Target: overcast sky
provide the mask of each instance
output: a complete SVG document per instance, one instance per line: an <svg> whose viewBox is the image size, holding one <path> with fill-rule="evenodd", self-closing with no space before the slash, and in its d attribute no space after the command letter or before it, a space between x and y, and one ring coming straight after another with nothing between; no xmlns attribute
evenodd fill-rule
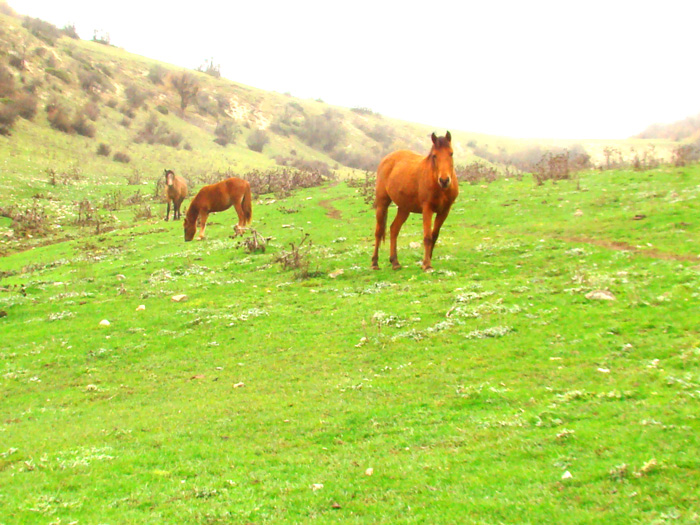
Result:
<svg viewBox="0 0 700 525"><path fill-rule="evenodd" d="M194 69L211 57L221 68L222 76L248 85L348 107L367 107L385 115L442 128L520 137L559 138L625 138L638 133L650 124L670 122L700 113L700 71L697 60L700 1L539 1L409 1L355 0L344 2L303 0L276 2L262 0L173 2L73 0L7 0L18 13L38 17L60 26L73 23L82 39L91 39L95 30L109 34L111 43L135 54Z"/></svg>

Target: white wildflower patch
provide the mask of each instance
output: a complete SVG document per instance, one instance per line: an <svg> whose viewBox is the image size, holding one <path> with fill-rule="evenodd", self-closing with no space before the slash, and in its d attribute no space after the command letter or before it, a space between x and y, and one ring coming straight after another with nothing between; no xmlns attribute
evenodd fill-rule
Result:
<svg viewBox="0 0 700 525"><path fill-rule="evenodd" d="M68 318L75 317L75 313L68 311L60 311L62 312L57 312L49 314L47 320L53 322L51 321L56 321Z"/></svg>
<svg viewBox="0 0 700 525"><path fill-rule="evenodd" d="M469 339L501 338L511 332L512 332L512 328L508 326L494 326L479 330L475 330L468 333L465 337Z"/></svg>

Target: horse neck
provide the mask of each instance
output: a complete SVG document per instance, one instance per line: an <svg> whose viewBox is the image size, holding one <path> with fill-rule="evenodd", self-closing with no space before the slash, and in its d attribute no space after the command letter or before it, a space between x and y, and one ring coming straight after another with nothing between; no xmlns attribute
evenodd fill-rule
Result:
<svg viewBox="0 0 700 525"><path fill-rule="evenodd" d="M187 210L186 215L188 222L193 221L194 221L198 218L199 212L199 208L197 204L195 198L190 204Z"/></svg>

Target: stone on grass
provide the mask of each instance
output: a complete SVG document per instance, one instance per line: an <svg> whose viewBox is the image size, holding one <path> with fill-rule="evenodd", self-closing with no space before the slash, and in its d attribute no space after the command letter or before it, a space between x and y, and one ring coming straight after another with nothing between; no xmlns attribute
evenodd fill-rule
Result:
<svg viewBox="0 0 700 525"><path fill-rule="evenodd" d="M613 301L617 298L610 292L606 290L595 290L586 294L586 298L590 300L604 300Z"/></svg>
<svg viewBox="0 0 700 525"><path fill-rule="evenodd" d="M101 321L100 320L99 325L104 326L110 326L110 322L107 320L105 319Z"/></svg>
<svg viewBox="0 0 700 525"><path fill-rule="evenodd" d="M188 296L184 294L180 294L172 297L172 301L175 302L183 302L187 300L188 298Z"/></svg>

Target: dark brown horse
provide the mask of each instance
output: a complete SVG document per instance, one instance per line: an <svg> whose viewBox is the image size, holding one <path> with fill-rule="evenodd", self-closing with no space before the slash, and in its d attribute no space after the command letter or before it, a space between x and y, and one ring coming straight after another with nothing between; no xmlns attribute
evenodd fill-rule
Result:
<svg viewBox="0 0 700 525"><path fill-rule="evenodd" d="M174 171L165 169L164 173L166 189L167 209L165 221L169 220L171 201L173 205L173 221L181 218L180 208L183 201L187 196L188 192L186 181L182 178L174 174Z"/></svg>
<svg viewBox="0 0 700 525"><path fill-rule="evenodd" d="M237 178L229 178L221 182L203 187L192 200L186 214L184 221L184 235L185 241L192 241L198 223L200 227L199 239L203 239L207 218L210 213L222 211L234 206L239 218L238 224L235 226L236 232L241 232L246 225L250 223L252 216L252 199L250 185L247 181Z"/></svg>
<svg viewBox="0 0 700 525"><path fill-rule="evenodd" d="M393 202L397 205L398 211L390 229L390 261L394 269L401 268L397 256L397 238L400 230L410 213L421 213L423 218L424 254L422 265L423 270L432 270L431 261L433 250L438 238L440 230L459 192L457 178L454 170L450 131L443 137L437 137L433 132L432 137L433 144L428 157L406 150L396 151L386 156L379 165L377 173L375 206L376 213L375 245L372 260L372 269L378 269L378 254L380 243L385 237L388 207ZM432 214L436 214L434 227L432 223Z"/></svg>

